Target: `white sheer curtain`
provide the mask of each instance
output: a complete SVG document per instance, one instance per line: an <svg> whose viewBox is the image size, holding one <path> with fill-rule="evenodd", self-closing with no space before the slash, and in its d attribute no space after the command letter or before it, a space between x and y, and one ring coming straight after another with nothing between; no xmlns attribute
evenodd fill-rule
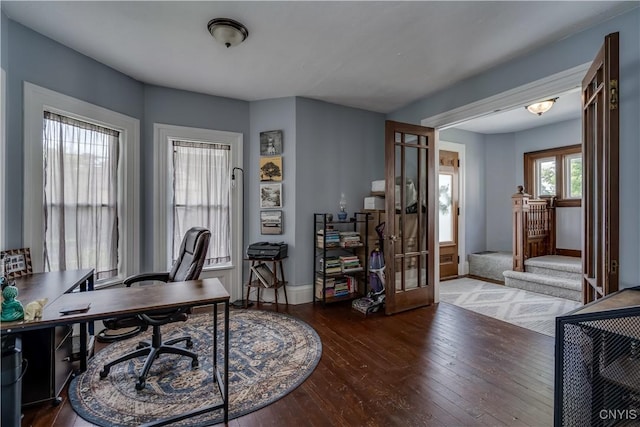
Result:
<svg viewBox="0 0 640 427"><path fill-rule="evenodd" d="M173 261L177 258L181 241L185 233L190 227L197 226L205 227L211 231L211 238L205 266L213 266L228 263L231 259L230 188L230 159L231 147L225 144L207 143L173 140L173 147L173 245Z"/></svg>
<svg viewBox="0 0 640 427"><path fill-rule="evenodd" d="M88 268L95 268L96 280L118 275L118 228L117 205L119 141L119 132L114 130L44 111L43 149L44 187L44 226L45 230L44 253L44 264L47 271Z"/></svg>

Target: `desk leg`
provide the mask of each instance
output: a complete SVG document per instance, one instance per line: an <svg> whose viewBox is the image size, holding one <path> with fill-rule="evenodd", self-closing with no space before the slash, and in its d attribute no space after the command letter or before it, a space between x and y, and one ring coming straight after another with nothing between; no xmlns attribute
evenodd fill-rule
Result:
<svg viewBox="0 0 640 427"><path fill-rule="evenodd" d="M228 423L229 407L229 339L229 300L225 300L225 306L224 336L224 385L223 390L224 406L223 410L224 414L224 424Z"/></svg>

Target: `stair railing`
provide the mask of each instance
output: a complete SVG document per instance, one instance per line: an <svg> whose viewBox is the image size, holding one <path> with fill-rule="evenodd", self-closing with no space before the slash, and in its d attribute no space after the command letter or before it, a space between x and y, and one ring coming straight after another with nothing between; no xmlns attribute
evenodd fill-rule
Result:
<svg viewBox="0 0 640 427"><path fill-rule="evenodd" d="M536 199L524 192L523 186L518 186L518 192L512 196L513 234L513 271L525 271L524 263L526 259L539 256L556 254L556 242L555 197L548 199Z"/></svg>

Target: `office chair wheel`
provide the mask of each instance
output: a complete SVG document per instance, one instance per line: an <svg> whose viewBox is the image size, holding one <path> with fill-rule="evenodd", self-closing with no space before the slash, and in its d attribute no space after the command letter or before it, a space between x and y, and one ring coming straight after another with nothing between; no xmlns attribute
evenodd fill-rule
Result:
<svg viewBox="0 0 640 427"><path fill-rule="evenodd" d="M103 379L107 377L110 370L109 368L105 368L99 372L99 375L101 379Z"/></svg>
<svg viewBox="0 0 640 427"><path fill-rule="evenodd" d="M199 363L197 359L192 359L192 363L191 364L192 368L197 368L199 365Z"/></svg>
<svg viewBox="0 0 640 427"><path fill-rule="evenodd" d="M193 346L193 341L191 339L187 339L185 344L186 348L192 348Z"/></svg>
<svg viewBox="0 0 640 427"><path fill-rule="evenodd" d="M136 390L140 391L144 389L146 385L146 380L142 379L139 379L139 380L135 385Z"/></svg>

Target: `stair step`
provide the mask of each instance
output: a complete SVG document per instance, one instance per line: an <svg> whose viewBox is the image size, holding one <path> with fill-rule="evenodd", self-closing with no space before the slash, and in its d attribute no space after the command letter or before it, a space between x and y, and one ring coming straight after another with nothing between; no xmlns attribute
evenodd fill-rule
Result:
<svg viewBox="0 0 640 427"><path fill-rule="evenodd" d="M513 287L530 291L578 301L582 301L582 284L580 280L575 280L566 278L556 277L527 272L520 272L508 270L503 272L505 279L505 286Z"/></svg>
<svg viewBox="0 0 640 427"><path fill-rule="evenodd" d="M525 260L525 268L530 266L535 267L580 274L582 270L582 258L556 255L548 255L546 256L536 257Z"/></svg>

